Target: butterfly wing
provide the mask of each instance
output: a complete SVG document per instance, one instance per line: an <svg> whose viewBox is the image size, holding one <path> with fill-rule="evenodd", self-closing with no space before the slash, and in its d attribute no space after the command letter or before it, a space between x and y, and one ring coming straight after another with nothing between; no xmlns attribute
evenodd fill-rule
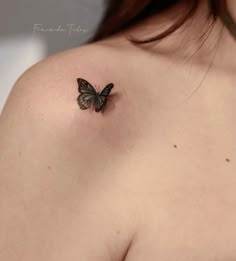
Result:
<svg viewBox="0 0 236 261"><path fill-rule="evenodd" d="M97 94L94 100L94 103L95 111L98 112L102 110L105 105L107 101L107 98L111 91L111 89L115 86L111 83L107 85L98 96Z"/></svg>
<svg viewBox="0 0 236 261"><path fill-rule="evenodd" d="M106 98L110 93L111 91L114 86L111 82L110 84L107 85L102 91L99 95L100 96L102 96Z"/></svg>
<svg viewBox="0 0 236 261"><path fill-rule="evenodd" d="M78 91L81 93L77 99L78 104L80 108L84 110L89 108L94 101L95 98L97 94L96 95L96 91L94 88L90 83L85 80L81 78L79 78L77 79L78 85Z"/></svg>
<svg viewBox="0 0 236 261"><path fill-rule="evenodd" d="M81 78L78 78L77 80L79 88L78 89L79 92L83 94L83 93L87 94L96 95L96 91L92 85L87 81Z"/></svg>
<svg viewBox="0 0 236 261"><path fill-rule="evenodd" d="M93 102L94 104L94 100L96 96L89 94L83 93L79 95L77 99L78 104L80 108L84 110L89 108L90 107Z"/></svg>

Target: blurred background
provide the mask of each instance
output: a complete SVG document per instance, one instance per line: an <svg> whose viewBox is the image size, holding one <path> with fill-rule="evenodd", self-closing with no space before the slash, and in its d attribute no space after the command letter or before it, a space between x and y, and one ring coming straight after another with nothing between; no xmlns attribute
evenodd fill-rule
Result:
<svg viewBox="0 0 236 261"><path fill-rule="evenodd" d="M27 69L34 64L48 56L63 50L80 46L88 40L94 33L103 13L104 7L104 0L13 0L0 0L0 91L0 113L12 87L19 76Z"/></svg>

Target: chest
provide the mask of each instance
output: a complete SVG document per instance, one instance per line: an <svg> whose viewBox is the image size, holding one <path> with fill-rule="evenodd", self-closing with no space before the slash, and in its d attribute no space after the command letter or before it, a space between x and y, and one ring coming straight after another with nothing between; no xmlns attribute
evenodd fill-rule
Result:
<svg viewBox="0 0 236 261"><path fill-rule="evenodd" d="M166 261L176 260L187 261L215 260L219 261L236 260L236 167L235 163L236 153L235 125L231 118L230 113L220 111L192 110L194 109L170 114L166 113L164 118L159 117L159 125L154 122L149 124L148 135L138 140L138 147L129 163L129 172L135 187L136 207L134 211L139 225L133 243L125 261L157 260Z"/></svg>
<svg viewBox="0 0 236 261"><path fill-rule="evenodd" d="M135 193L135 198L136 206L134 211L138 221L138 228L136 233L126 261L156 260L169 261L173 260L190 261L217 260L221 261L232 260L236 260L236 181L235 170L227 169L227 162L224 170L223 164L209 162L201 165L200 160L197 162L192 161L192 165L188 162L184 162L179 158L179 162L171 161L170 158L164 164L157 160L151 164L146 168L145 177L140 182L136 181L136 185L140 191ZM160 169L156 165L165 166ZM156 176L152 175L153 172L156 172ZM135 174L139 173L140 168Z"/></svg>

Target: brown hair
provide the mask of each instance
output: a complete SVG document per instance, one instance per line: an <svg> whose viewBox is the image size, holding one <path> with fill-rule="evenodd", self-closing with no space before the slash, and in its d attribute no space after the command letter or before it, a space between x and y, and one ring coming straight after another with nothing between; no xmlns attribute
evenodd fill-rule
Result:
<svg viewBox="0 0 236 261"><path fill-rule="evenodd" d="M137 23L154 14L162 13L171 7L181 2L185 1L190 7L183 15L174 22L171 26L161 33L153 37L146 39L129 39L131 42L140 44L143 43L149 43L155 41L160 40L164 38L172 33L182 26L189 18L193 16L198 7L200 0L106 0L107 4L107 8L94 36L88 42L94 42L102 39L117 33L126 28ZM226 0L207 0L209 5L209 17L212 17L214 21L219 17L222 9L222 7L226 5Z"/></svg>

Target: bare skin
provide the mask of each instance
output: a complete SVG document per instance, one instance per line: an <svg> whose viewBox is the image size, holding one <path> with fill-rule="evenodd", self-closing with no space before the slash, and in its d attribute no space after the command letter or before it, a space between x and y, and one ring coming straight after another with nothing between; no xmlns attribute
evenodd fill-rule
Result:
<svg viewBox="0 0 236 261"><path fill-rule="evenodd" d="M153 260L170 261L174 260L189 261L232 261L236 259L236 126L235 122L236 102L235 76L236 46L230 35L225 30L209 73L204 76L212 60L212 52L207 57L208 47L203 47L191 61L186 63L185 54L180 51L169 55L179 36L174 36L152 51L143 50L130 44L125 38L126 33L141 32L141 25L100 42L63 52L48 58L27 70L16 83L0 118L0 260L13 261L62 261L66 260L111 261L149 261ZM115 83L111 98L103 114L89 110L81 111L76 102L78 94L76 78L83 77L101 89L110 82ZM188 98L204 78L204 82L195 94ZM207 41L214 38L214 33Z"/></svg>

